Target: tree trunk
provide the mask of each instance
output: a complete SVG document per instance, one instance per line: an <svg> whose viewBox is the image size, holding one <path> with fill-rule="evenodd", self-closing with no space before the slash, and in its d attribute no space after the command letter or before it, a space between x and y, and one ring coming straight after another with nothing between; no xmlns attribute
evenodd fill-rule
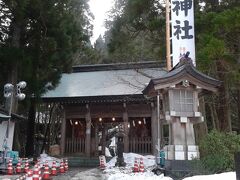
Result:
<svg viewBox="0 0 240 180"><path fill-rule="evenodd" d="M237 101L238 115L238 125L239 125L238 129L238 133L240 133L240 85L239 88L237 91Z"/></svg>
<svg viewBox="0 0 240 180"><path fill-rule="evenodd" d="M52 120L52 116L54 108L55 108L55 103L53 106L52 105L49 113L49 117L46 129L44 134L44 138L42 147L40 152L42 153L46 146L46 143L47 141L49 145L50 137L50 128Z"/></svg>
<svg viewBox="0 0 240 180"><path fill-rule="evenodd" d="M196 144L200 144L199 143L203 137L207 134L208 130L207 123L205 108L205 103L204 98L200 98L199 101L199 107L200 113L201 111L204 118L204 122L194 125L194 129L195 133Z"/></svg>
<svg viewBox="0 0 240 180"><path fill-rule="evenodd" d="M30 106L28 118L28 122L27 135L26 150L26 154L27 158L29 156L33 156L34 154L34 134L35 122L36 106L36 100L33 96L33 98L31 98L30 102Z"/></svg>
<svg viewBox="0 0 240 180"><path fill-rule="evenodd" d="M218 120L219 118L220 131L225 132L231 132L232 128L231 125L230 110L230 106L229 93L227 84L226 75L225 76L226 71L222 64L221 65L221 61L217 61L216 65L218 74L218 76L223 82L222 86L219 88L218 103Z"/></svg>
<svg viewBox="0 0 240 180"><path fill-rule="evenodd" d="M208 102L209 111L210 109L211 118L213 129L220 130L219 123L218 115L217 114L216 107L215 103L216 103L214 99L212 99L212 100L209 104Z"/></svg>

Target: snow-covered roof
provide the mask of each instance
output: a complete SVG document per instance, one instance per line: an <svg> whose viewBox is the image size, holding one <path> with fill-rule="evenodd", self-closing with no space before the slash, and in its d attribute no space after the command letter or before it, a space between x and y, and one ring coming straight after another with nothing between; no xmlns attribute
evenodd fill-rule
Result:
<svg viewBox="0 0 240 180"><path fill-rule="evenodd" d="M111 70L111 68L96 70L87 71L85 68L83 72L80 71L68 74L67 73L63 73L59 84L54 90L49 91L43 95L43 98L55 98L78 97L106 96L125 95L133 95L142 94L142 90L146 87L149 82L151 78L160 77L167 72L160 67L158 67L156 65L151 67L147 66L138 68L120 69L116 69Z"/></svg>

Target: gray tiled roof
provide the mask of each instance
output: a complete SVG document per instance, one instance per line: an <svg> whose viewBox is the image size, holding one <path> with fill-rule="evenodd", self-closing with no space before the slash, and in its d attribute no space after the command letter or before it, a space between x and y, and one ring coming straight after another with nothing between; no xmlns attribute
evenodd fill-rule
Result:
<svg viewBox="0 0 240 180"><path fill-rule="evenodd" d="M151 68L147 67L147 68L136 69L114 70L106 70L86 72L77 72L69 74L62 74L62 76L59 85L53 90L47 92L42 98L54 98L75 97L79 97L102 96L127 95L142 94L143 89L147 86L151 78L159 77L167 73L166 71L160 68Z"/></svg>

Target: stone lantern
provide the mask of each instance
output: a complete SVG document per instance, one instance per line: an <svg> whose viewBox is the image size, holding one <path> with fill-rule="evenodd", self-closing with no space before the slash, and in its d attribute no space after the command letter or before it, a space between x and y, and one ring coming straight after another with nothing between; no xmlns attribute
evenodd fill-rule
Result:
<svg viewBox="0 0 240 180"><path fill-rule="evenodd" d="M206 75L196 70L192 63L191 59L188 57L181 57L180 62L167 73L161 77L156 79L152 79L148 85L143 92L146 96L150 98L159 97L162 105L160 112L161 120L159 117L160 125L160 133L158 132L159 136L163 136L163 129L161 125L165 124L168 125L169 139L168 145L161 144L166 154L166 159L171 160L190 160L194 158L199 158L199 152L198 147L195 143L195 138L193 125L205 121L199 108L199 97L206 93L211 92L216 92L221 84L221 82ZM161 137L161 143L163 143L163 137Z"/></svg>
<svg viewBox="0 0 240 180"><path fill-rule="evenodd" d="M124 129L122 125L120 123L118 130L117 135L116 133L117 141L117 160L115 164L115 166L123 167L126 166L126 162L125 164L123 155L124 149L124 144L123 142L125 134L124 133Z"/></svg>

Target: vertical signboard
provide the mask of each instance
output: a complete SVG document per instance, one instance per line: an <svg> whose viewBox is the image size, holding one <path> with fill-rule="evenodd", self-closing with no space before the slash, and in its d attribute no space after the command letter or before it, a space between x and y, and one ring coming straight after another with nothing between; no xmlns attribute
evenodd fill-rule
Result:
<svg viewBox="0 0 240 180"><path fill-rule="evenodd" d="M193 64L195 64L195 47L194 26L194 13L193 8L194 10L193 4L194 6L193 0L172 0L171 3L171 20L172 40L172 50L173 66L174 66L179 62L179 58L184 55L188 50L190 53L189 57L193 60Z"/></svg>

